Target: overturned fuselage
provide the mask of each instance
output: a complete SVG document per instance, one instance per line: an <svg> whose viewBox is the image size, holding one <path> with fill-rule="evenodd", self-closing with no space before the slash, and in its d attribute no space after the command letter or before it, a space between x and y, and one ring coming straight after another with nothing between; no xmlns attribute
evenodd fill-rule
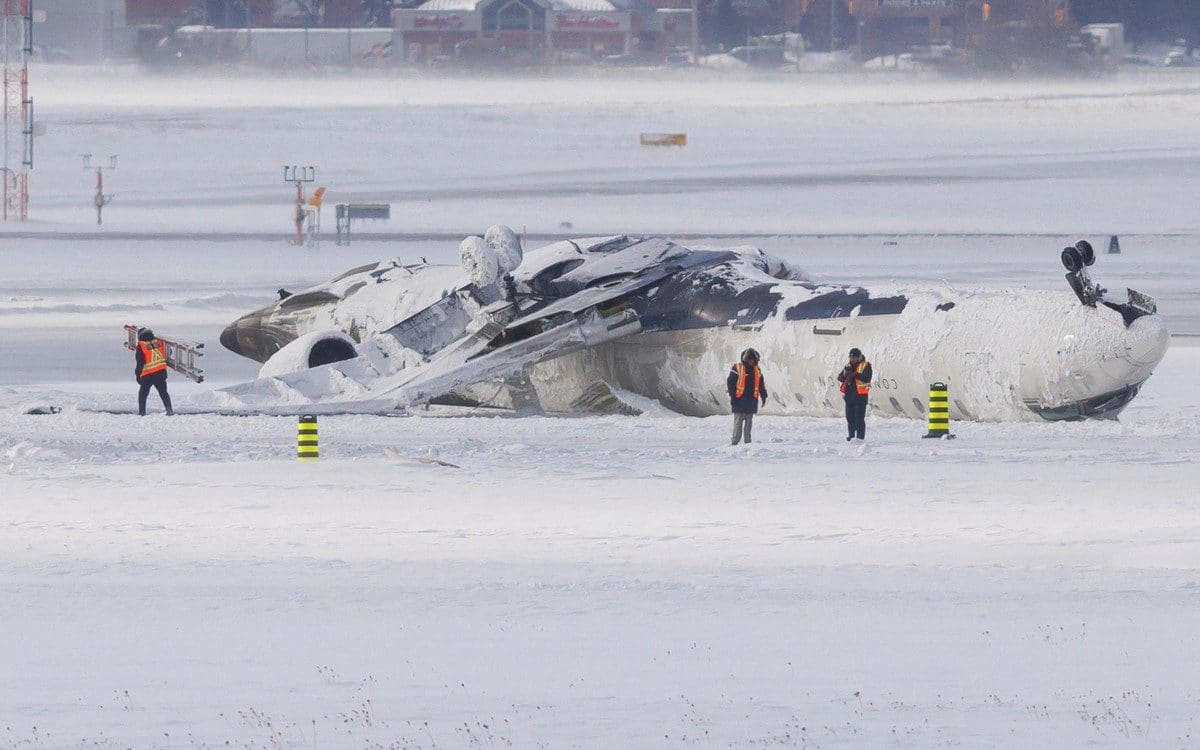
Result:
<svg viewBox="0 0 1200 750"><path fill-rule="evenodd" d="M766 413L820 416L842 413L835 377L852 345L863 350L875 367L871 407L876 413L923 417L929 384L939 380L949 386L952 417L977 420L1068 419L1114 416L1129 402L1163 356L1169 336L1151 303L1089 304L1067 292L971 292L884 290L815 283L754 248L688 248L663 239L608 237L559 242L507 260L508 266L481 270L477 243L464 250L464 268L382 263L355 269L327 284L287 298L230 324L220 339L229 349L266 363L262 380L223 391L207 404L233 410L386 411L432 401L551 411L620 410L637 397L652 399L679 413L701 416L728 412L724 374L746 346L759 349L770 392ZM512 250L512 234L491 233L488 241Z"/></svg>

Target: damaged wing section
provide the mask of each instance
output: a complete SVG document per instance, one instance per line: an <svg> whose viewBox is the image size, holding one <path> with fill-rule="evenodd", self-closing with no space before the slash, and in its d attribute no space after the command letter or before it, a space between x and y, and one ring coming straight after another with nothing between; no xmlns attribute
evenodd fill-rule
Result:
<svg viewBox="0 0 1200 750"><path fill-rule="evenodd" d="M297 371L272 373L269 359L259 380L212 392L188 406L234 413L328 413L393 411L438 400L449 403L484 403L471 389L493 381L508 387L539 362L597 346L641 331L638 314L617 300L645 284L633 277L644 276L648 266L627 272L622 264L610 264L613 278L589 292L553 299L534 294L526 284L517 292L517 282L508 274L521 260L519 243L509 229L489 230L486 240L471 238L462 244L463 266L471 280L444 291L441 297L359 344L355 356ZM270 342L278 342L285 325L277 322L297 306L288 297L275 305L283 312L260 311L234 323L226 332L259 329L269 332ZM346 337L333 331L304 342L307 351L319 348L344 350ZM400 278L401 286L420 279L422 269L409 269L410 276ZM325 289L300 293L312 299L320 295L337 296ZM344 284L353 278L342 277L337 282ZM277 350L284 355L290 343ZM350 328L364 330L354 321ZM364 272L377 275L375 267ZM650 273L649 281L661 277ZM263 351L261 343L252 350Z"/></svg>
<svg viewBox="0 0 1200 750"><path fill-rule="evenodd" d="M638 332L640 327L636 314L627 309L608 314L595 309L548 324L539 332L499 346L492 345L506 333L500 318L506 310L502 308L474 319L464 334L427 361L412 349L405 349L389 331L362 345L359 357L287 375L265 378L214 392L212 403L195 405L232 413L247 411L272 414L315 413L370 413L394 411L429 402L486 381L518 376L529 366Z"/></svg>

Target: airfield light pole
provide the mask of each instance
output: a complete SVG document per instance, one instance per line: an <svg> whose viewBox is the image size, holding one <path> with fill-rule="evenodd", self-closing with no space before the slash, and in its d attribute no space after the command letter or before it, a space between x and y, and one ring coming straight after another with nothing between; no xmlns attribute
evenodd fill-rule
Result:
<svg viewBox="0 0 1200 750"><path fill-rule="evenodd" d="M112 202L112 195L105 195L103 191L103 174L105 169L112 170L116 170L117 155L110 155L108 167L91 165L91 154L83 154L83 166L85 170L89 170L94 169L96 174L96 190L93 201L97 214L97 225L102 225L102 211L103 207Z"/></svg>
<svg viewBox="0 0 1200 750"><path fill-rule="evenodd" d="M829 51L834 53L835 24L836 20L836 9L835 7L837 0L830 0L829 5L829 12L830 16L829 25Z"/></svg>
<svg viewBox="0 0 1200 750"><path fill-rule="evenodd" d="M3 13L2 32L4 121L3 203L0 213L5 221L12 219L23 221L28 218L28 178L33 166L34 111L32 98L29 94L28 62L32 54L33 0L1 0ZM20 163L18 168L14 152L18 126L21 139Z"/></svg>
<svg viewBox="0 0 1200 750"><path fill-rule="evenodd" d="M699 43L698 20L698 0L691 0L690 38L691 54L691 61L692 65L699 65Z"/></svg>
<svg viewBox="0 0 1200 750"><path fill-rule="evenodd" d="M305 212L304 183L315 182L315 171L316 167L311 165L307 166L285 165L283 169L283 181L294 183L296 190L296 200L294 217L295 229L295 237L293 243L297 246L304 245L303 226L305 218Z"/></svg>

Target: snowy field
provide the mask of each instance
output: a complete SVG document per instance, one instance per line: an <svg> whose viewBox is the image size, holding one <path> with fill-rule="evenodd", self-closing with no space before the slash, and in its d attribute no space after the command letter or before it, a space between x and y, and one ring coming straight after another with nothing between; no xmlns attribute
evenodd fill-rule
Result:
<svg viewBox="0 0 1200 750"><path fill-rule="evenodd" d="M629 79L606 76L512 80L436 78L267 78L142 76L131 70L35 67L30 84L46 134L36 142L34 228L94 227L94 176L81 169L83 152L102 165L115 153L119 163L104 184L115 197L104 222L113 231L288 231L290 187L282 181L284 164L315 165L329 202L390 201L393 221L363 228L465 234L501 221L535 232L558 232L565 221L577 232L728 233L1190 233L1200 232L1194 197L1200 165L1200 70L1157 71L1098 81L997 83L902 76L744 78L689 71ZM639 132L687 132L685 149L639 147ZM334 225L331 206L325 207L326 227Z"/></svg>
<svg viewBox="0 0 1200 750"><path fill-rule="evenodd" d="M1194 499L1200 479L1200 226L1194 206L1200 167L1200 74L1065 83L977 84L880 77L853 79L602 78L493 81L398 79L184 79L85 69L39 68L32 76L48 134L39 144L32 222L0 227L0 380L0 717L0 748L135 747L417 748L898 747L1194 747L1200 744L1200 515ZM294 462L294 418L133 417L81 411L79 404L129 406L136 392L120 325L133 321L208 343L207 384L170 379L175 398L254 376L257 367L218 348L221 326L274 297L383 256L454 262L458 236L499 220L536 232L655 232L707 243L757 243L827 281L1068 291L1056 255L1065 243L1122 233L1122 254L1100 255L1094 275L1112 290L1130 286L1157 297L1175 336L1163 364L1117 423L954 425L957 441L922 441L923 422L872 419L866 446L847 446L840 420L760 418L753 446L727 447L727 420L670 416L513 419L419 411L414 417L323 417L320 463ZM444 237L298 249L264 236L286 235L289 193L279 166L315 162L334 200L389 200L394 219L363 229ZM122 154L107 183L117 196L97 234L81 153ZM692 139L684 150L639 151L637 131L681 129ZM65 406L58 416L24 415L36 403ZM246 235L215 243L204 232Z"/></svg>

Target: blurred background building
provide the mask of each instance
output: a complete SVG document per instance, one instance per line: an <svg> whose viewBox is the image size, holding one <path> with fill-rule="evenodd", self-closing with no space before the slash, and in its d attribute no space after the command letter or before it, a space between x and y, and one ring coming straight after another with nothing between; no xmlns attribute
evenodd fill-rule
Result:
<svg viewBox="0 0 1200 750"><path fill-rule="evenodd" d="M784 35L803 39L803 47L815 51L849 50L862 59L912 52L914 48L939 46L967 52L977 64L991 65L1011 57L1041 55L1051 61L1069 54L1081 27L1090 24L1122 23L1124 40L1134 44L1160 42L1185 44L1188 58L1200 34L1200 0L507 0L342 0L38 0L37 7L45 16L34 33L37 50L46 59L89 61L133 56L148 57L169 48L182 57L195 53L196 29L241 31L241 37L230 36L204 54L247 54L255 48L248 29L391 29L396 47L427 44L440 37L480 48L540 47L617 57L636 53L665 62L678 62L680 47L691 49L693 32L701 52L726 51L762 43L764 37ZM356 42L349 34L344 42L321 41L317 44L344 51L346 57L380 55L382 42L377 34ZM314 37L275 36L270 45L302 44L311 52ZM169 43L183 27L191 48L175 50ZM501 28L524 20L524 28ZM456 23L454 13L462 28L438 27ZM313 64L329 62L323 54Z"/></svg>

